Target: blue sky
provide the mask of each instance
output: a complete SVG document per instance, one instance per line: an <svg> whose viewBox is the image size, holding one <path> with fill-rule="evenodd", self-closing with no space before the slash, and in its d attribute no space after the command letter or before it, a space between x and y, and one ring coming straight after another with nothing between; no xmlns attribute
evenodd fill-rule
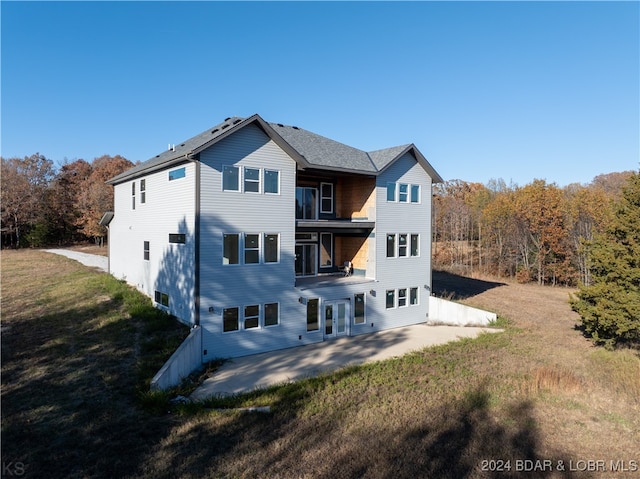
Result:
<svg viewBox="0 0 640 479"><path fill-rule="evenodd" d="M414 142L443 178L482 182L497 178L523 185L538 177L562 186L574 182L587 183L599 173L638 169L640 154L640 4L636 2L353 2L232 2L2 2L1 141L2 157L25 156L38 152L60 164L66 160L119 154L135 162L145 160L231 116L259 114L268 121L294 125L368 151Z"/></svg>

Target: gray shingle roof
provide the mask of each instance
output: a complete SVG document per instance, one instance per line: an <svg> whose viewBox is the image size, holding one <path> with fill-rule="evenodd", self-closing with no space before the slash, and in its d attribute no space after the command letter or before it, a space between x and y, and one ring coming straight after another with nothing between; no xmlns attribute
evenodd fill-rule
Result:
<svg viewBox="0 0 640 479"><path fill-rule="evenodd" d="M410 151L436 183L443 180L414 145L404 145L371 152L366 152L300 128L276 123L268 123L256 114L248 118L232 117L217 125L136 166L109 180L109 184L116 184L141 175L187 161L195 159L197 154L233 132L251 123L256 123L281 147L300 163L302 168L309 168L377 175L403 154Z"/></svg>

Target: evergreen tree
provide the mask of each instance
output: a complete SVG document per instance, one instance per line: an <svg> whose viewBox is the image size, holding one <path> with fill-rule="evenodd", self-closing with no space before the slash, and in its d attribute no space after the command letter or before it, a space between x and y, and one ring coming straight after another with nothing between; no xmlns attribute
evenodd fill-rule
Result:
<svg viewBox="0 0 640 479"><path fill-rule="evenodd" d="M593 283L589 286L582 286L572 302L573 309L579 313L586 333L598 344L612 347L618 343L631 343L640 344L640 174L634 173L629 179L620 201L616 204L615 217L604 234L597 236L588 246L590 253L590 271Z"/></svg>

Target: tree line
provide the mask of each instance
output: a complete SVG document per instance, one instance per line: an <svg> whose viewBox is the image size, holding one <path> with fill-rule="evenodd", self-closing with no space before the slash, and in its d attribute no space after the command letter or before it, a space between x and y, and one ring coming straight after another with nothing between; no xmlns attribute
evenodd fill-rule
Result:
<svg viewBox="0 0 640 479"><path fill-rule="evenodd" d="M78 242L91 241L102 244L106 235L106 229L98 223L105 212L113 209L113 187L105 184L106 180L134 166L132 162L118 155L114 156L105 155L88 162L83 159L67 162L58 168L43 155L38 153L22 158L1 158L1 213L2 247L37 247L53 245L66 245Z"/></svg>
<svg viewBox="0 0 640 479"><path fill-rule="evenodd" d="M458 180L451 180L434 186L433 219L433 240L434 267L462 274L481 274L512 278L522 282L536 282L540 284L565 285L592 284L590 244L597 235L602 234L613 221L616 203L622 196L623 189L634 171L598 175L589 185L573 184L563 187L538 179L524 186L508 185L502 180L492 180L486 185Z"/></svg>

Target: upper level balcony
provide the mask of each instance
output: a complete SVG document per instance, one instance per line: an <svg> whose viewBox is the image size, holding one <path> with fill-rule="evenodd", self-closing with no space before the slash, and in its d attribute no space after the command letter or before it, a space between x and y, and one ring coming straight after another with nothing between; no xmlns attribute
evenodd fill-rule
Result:
<svg viewBox="0 0 640 479"><path fill-rule="evenodd" d="M298 176L296 191L296 284L310 282L308 278L323 277L323 283L336 281L341 276L345 263L350 263L354 280L374 277L374 272L369 265L369 238L375 227L375 178L358 175L324 176L307 174Z"/></svg>

